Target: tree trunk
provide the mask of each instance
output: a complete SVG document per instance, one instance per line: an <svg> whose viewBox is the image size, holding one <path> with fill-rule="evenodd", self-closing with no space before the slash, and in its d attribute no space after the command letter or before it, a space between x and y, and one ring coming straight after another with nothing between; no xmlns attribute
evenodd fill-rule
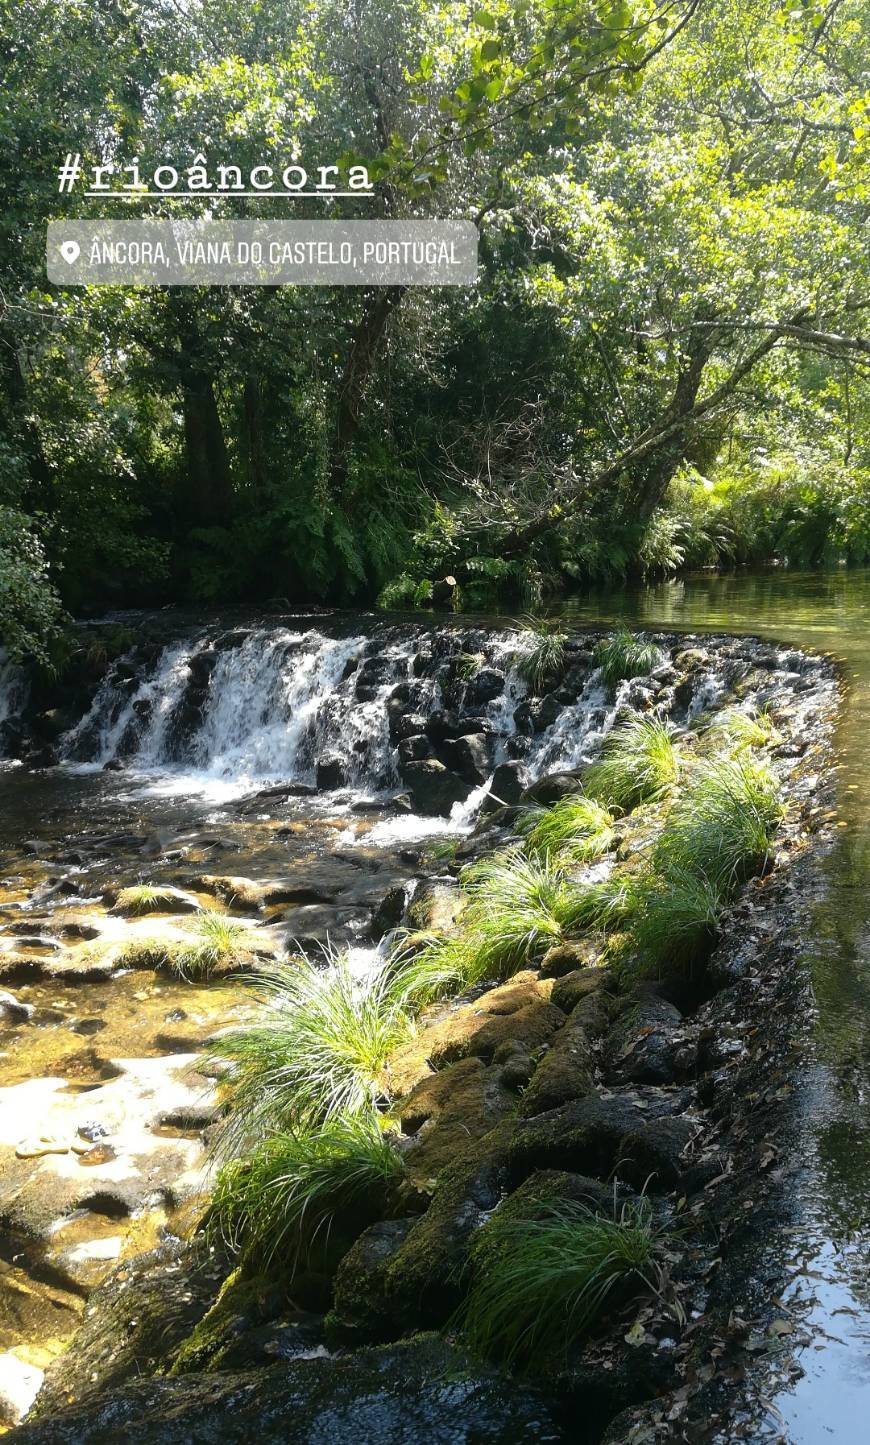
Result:
<svg viewBox="0 0 870 1445"><path fill-rule="evenodd" d="M185 440L187 456L187 509L190 526L222 525L229 517L232 497L228 457L211 377L203 372L190 369L183 383L182 390Z"/></svg>
<svg viewBox="0 0 870 1445"><path fill-rule="evenodd" d="M349 353L340 384L336 424L329 468L329 484L332 496L341 497L346 487L348 469L352 448L360 426L362 404L374 370L379 345L391 316L399 305L406 290L404 286L381 287L367 298Z"/></svg>

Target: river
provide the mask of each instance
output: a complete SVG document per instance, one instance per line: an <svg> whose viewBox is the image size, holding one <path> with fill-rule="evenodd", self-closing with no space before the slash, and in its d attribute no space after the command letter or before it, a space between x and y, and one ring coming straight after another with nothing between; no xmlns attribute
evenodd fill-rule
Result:
<svg viewBox="0 0 870 1445"><path fill-rule="evenodd" d="M78 914L106 923L99 899L119 877L165 883L221 872L267 878L281 872L285 896L294 878L307 884L310 908L341 926L339 913L373 901L413 870L401 850L449 826L441 820L397 816L379 803L391 747L382 714L392 659L409 671L419 638L382 646L363 689L344 677L354 653L366 654L365 637L320 638L287 660L298 633L272 630L221 652L213 637L196 641L202 678L234 668L181 763L170 764L170 713L184 713L187 662L179 669L172 645L144 682L124 678L98 704L87 741L93 764L76 767L74 735L67 768L29 775L16 769L1 778L0 846L21 887L7 887L3 903L39 920L42 894L60 868L78 880ZM787 1281L782 1298L801 1323L800 1376L772 1394L764 1435L804 1445L856 1439L856 1424L870 1405L870 1129L865 1104L870 1086L868 937L870 834L870 572L799 575L778 571L766 575L704 576L584 595L562 603L556 611L580 626L621 621L643 628L752 634L836 657L846 686L838 728L838 828L836 845L822 861L809 909L805 954L816 1002L796 1106L795 1147L803 1158L799 1195L775 1232L759 1242L759 1270ZM69 1019L39 1032L39 1068L71 1079L63 1088L94 1089L105 1076L80 1046L91 1030L105 1028L114 1055L157 1058L220 1022L232 1002L232 990L202 989L130 972L106 1006L102 982L78 984ZM8 1349L16 1336L68 1338L82 1300L59 1290L47 1314L46 1298L22 1295L28 1281L12 1258L0 1267L10 1289L0 1310L0 1345ZM298 724L307 716L323 718L317 748L355 789L356 803L326 806L312 794L316 768ZM541 737L537 770L576 763L581 755L559 753L571 731L556 727ZM57 1022L57 989L49 977L25 985L23 994L48 1023ZM10 1084L35 1071L26 1033L6 1051L1 1074ZM505 725L518 696L508 686L504 698L482 703L506 757L511 739ZM298 796L244 805L244 797L277 778L298 780ZM58 1284L57 1263L80 1245L74 1218L64 1255L56 1231L45 1256L48 1283ZM295 729L266 725L269 700L286 687ZM468 628L494 636L487 662L499 661L498 623L468 619ZM453 828L468 828L472 810L454 810ZM599 698L588 697L582 715L594 719ZM149 1222L155 1234L168 1222L159 1210ZM116 1246L117 1224L110 1220L102 1231ZM186 1148L192 1131L178 1130L179 1148ZM21 839L34 840L27 858L20 856ZM322 900L310 886L315 873L322 883ZM121 758L124 772L103 771Z"/></svg>

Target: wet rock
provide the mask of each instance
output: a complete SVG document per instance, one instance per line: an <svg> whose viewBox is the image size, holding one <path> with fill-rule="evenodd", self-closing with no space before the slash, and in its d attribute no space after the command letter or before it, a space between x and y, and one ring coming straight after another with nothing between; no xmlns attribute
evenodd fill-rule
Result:
<svg viewBox="0 0 870 1445"><path fill-rule="evenodd" d="M12 993L0 990L0 1019L3 1023L15 1025L27 1022L32 1016L34 1012L33 1005L22 1002Z"/></svg>
<svg viewBox="0 0 870 1445"><path fill-rule="evenodd" d="M407 895L407 885L399 884L391 888L381 899L374 911L369 928L369 935L374 942L379 942L384 935L399 924L405 911Z"/></svg>
<svg viewBox="0 0 870 1445"><path fill-rule="evenodd" d="M523 791L520 801L524 804L533 803L549 805L571 794L582 792L582 772L568 771L545 775Z"/></svg>
<svg viewBox="0 0 870 1445"><path fill-rule="evenodd" d="M488 776L490 764L490 753L488 741L482 734L478 733L447 740L442 745L442 752L448 766L468 782L479 784Z"/></svg>
<svg viewBox="0 0 870 1445"><path fill-rule="evenodd" d="M350 907L334 907L322 905L304 905L294 909L286 916L290 927L286 937L286 946L289 951L316 952L323 946L330 944L340 947L358 936L369 923L369 912L365 909Z"/></svg>
<svg viewBox="0 0 870 1445"><path fill-rule="evenodd" d="M174 1241L115 1266L92 1300L67 1352L49 1364L32 1418L47 1420L43 1430L50 1433L56 1412L68 1404L70 1397L83 1402L128 1380L150 1375L161 1365L169 1361L183 1339L207 1311L217 1293L227 1266L221 1254L209 1250L201 1238L189 1245Z"/></svg>
<svg viewBox="0 0 870 1445"><path fill-rule="evenodd" d="M125 917L134 917L157 912L179 914L201 912L201 905L195 896L180 889L165 884L154 888L153 896L143 896L135 887L109 891L107 897L112 900L109 913Z"/></svg>
<svg viewBox="0 0 870 1445"><path fill-rule="evenodd" d="M672 1004L659 997L648 995L631 1002L608 1035L605 1050L608 1070L616 1080L642 1083L666 1084L672 1082L676 1074L674 1037L682 1023L682 1015Z"/></svg>
<svg viewBox="0 0 870 1445"><path fill-rule="evenodd" d="M380 1221L366 1229L339 1264L334 1283L333 1310L327 1321L330 1341L343 1346L389 1340L396 1333L386 1277L389 1265L419 1218L418 1214L402 1218Z"/></svg>
<svg viewBox="0 0 870 1445"><path fill-rule="evenodd" d="M333 756L319 760L316 766L316 784L318 791L332 791L345 786L347 780L345 768L342 759Z"/></svg>
<svg viewBox="0 0 870 1445"><path fill-rule="evenodd" d="M483 667L466 683L465 692L465 700L466 706L473 707L481 706L501 695L504 689L505 681L504 673L496 669L488 667Z"/></svg>
<svg viewBox="0 0 870 1445"><path fill-rule="evenodd" d="M622 1157L621 1150L625 1140L642 1135L646 1122L646 1112L637 1099L627 1095L613 1094L608 1097L590 1095L524 1121L518 1121L508 1149L508 1163L511 1174L521 1179L537 1169L561 1169L606 1177Z"/></svg>
<svg viewBox="0 0 870 1445"><path fill-rule="evenodd" d="M501 762L494 770L490 792L486 801L490 801L494 804L512 807L518 803L524 789L526 778L526 769L520 761Z"/></svg>
<svg viewBox="0 0 870 1445"><path fill-rule="evenodd" d="M406 763L402 771L403 779L410 793L415 812L430 815L447 815L455 803L464 801L469 791L468 783L434 758Z"/></svg>
<svg viewBox="0 0 870 1445"><path fill-rule="evenodd" d="M430 933L450 933L455 927L465 904L465 897L456 881L444 879L423 879L418 885L401 921L406 928L413 932Z"/></svg>
<svg viewBox="0 0 870 1445"><path fill-rule="evenodd" d="M213 1305L195 1326L174 1357L167 1373L172 1376L182 1376L201 1371L231 1370L323 1353L323 1332L321 1319L294 1308L290 1303L282 1280L261 1276L247 1277L237 1268L225 1280Z"/></svg>

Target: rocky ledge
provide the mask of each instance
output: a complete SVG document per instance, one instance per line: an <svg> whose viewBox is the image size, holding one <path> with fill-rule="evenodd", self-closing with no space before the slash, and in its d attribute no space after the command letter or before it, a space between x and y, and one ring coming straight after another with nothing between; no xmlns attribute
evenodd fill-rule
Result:
<svg viewBox="0 0 870 1445"><path fill-rule="evenodd" d="M718 924L716 943L700 968L688 970L676 960L641 978L591 936L566 937L504 982L480 987L423 1015L415 1037L389 1058L382 1087L401 1133L403 1179L385 1211L343 1217L328 1248L286 1288L279 1277L240 1267L198 1232L122 1265L92 1297L72 1348L51 1365L30 1417L12 1436L23 1445L85 1444L130 1436L149 1442L241 1440L382 1442L633 1441L698 1438L721 1409L716 1359L736 1369L749 1325L737 1320L720 1277L722 1257L746 1243L752 1216L777 1184L779 1137L802 995L795 963L803 885L830 828L828 781L837 682L827 661L718 637L671 641L667 669L625 699L628 710L684 717L713 673L715 706L747 700L768 709L774 724L765 748L788 803L770 866L738 888ZM474 1248L493 1220L551 1201L575 1201L603 1214L643 1194L670 1240L658 1291L615 1302L581 1349L559 1350L528 1379L470 1358L454 1328ZM385 903L378 933L398 920L412 933L461 927L460 864L511 843L517 808L505 798L448 866L429 858L429 873ZM630 810L612 842L611 855L628 870L643 867L663 823L663 806ZM541 780L523 801L547 802L582 787L583 769ZM758 1328L777 1330L774 1305Z"/></svg>

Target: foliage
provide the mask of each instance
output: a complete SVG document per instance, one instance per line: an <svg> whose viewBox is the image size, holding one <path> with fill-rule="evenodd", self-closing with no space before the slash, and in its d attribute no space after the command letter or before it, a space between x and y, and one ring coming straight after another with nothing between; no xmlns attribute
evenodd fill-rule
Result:
<svg viewBox="0 0 870 1445"><path fill-rule="evenodd" d="M525 847L528 854L542 858L546 861L582 862L595 860L611 848L615 835L612 813L599 803L579 795L569 795L548 808L530 810L519 817L517 827L525 836Z"/></svg>
<svg viewBox="0 0 870 1445"><path fill-rule="evenodd" d="M604 683L612 689L621 681L648 674L663 661L661 652L654 644L645 642L624 628L620 628L614 635L599 642L595 650L595 661L601 672Z"/></svg>
<svg viewBox="0 0 870 1445"><path fill-rule="evenodd" d="M709 951L715 938L724 904L722 891L702 872L673 857L663 872L655 871L645 879L635 895L633 911L629 919L631 939L638 946L642 959L657 966L670 965L681 967L702 960Z"/></svg>
<svg viewBox="0 0 870 1445"><path fill-rule="evenodd" d="M0 505L0 642L15 661L30 655L46 665L49 661L49 645L58 632L63 615L57 591L49 578L48 566L43 547L33 528L31 519L16 509Z"/></svg>
<svg viewBox="0 0 870 1445"><path fill-rule="evenodd" d="M643 802L657 801L666 795L677 781L680 769L679 753L674 743L674 730L670 724L645 716L634 716L616 725L606 737L599 760L587 768L584 778L584 789L588 796L606 806L626 811Z"/></svg>
<svg viewBox="0 0 870 1445"><path fill-rule="evenodd" d="M183 978L190 981L207 980L215 969L245 956L251 944L250 930L244 926L215 911L203 911L194 918L189 929L199 940L173 952L171 959L174 970Z"/></svg>
<svg viewBox="0 0 870 1445"><path fill-rule="evenodd" d="M769 769L741 752L734 757L701 764L673 808L654 851L653 865L667 878L676 870L699 874L720 894L727 897L737 884L767 864L772 837L784 811L777 786Z"/></svg>
<svg viewBox="0 0 870 1445"><path fill-rule="evenodd" d="M326 1239L336 1216L352 1208L357 1226L365 1214L382 1212L403 1171L401 1156L376 1114L367 1111L360 1114L334 1115L321 1125L301 1125L272 1134L257 1145L249 1157L228 1162L219 1171L209 1211L208 1228L245 1259L266 1266L278 1265L292 1277L301 1257L320 1239Z"/></svg>
<svg viewBox="0 0 870 1445"><path fill-rule="evenodd" d="M610 1311L638 1292L660 1290L662 1238L653 1221L649 1204L644 1198L626 1202L609 1219L572 1200L543 1203L523 1214L497 1211L476 1237L472 1250L473 1280L457 1321L471 1348L481 1356L494 1358L509 1367L533 1371L560 1361Z"/></svg>

